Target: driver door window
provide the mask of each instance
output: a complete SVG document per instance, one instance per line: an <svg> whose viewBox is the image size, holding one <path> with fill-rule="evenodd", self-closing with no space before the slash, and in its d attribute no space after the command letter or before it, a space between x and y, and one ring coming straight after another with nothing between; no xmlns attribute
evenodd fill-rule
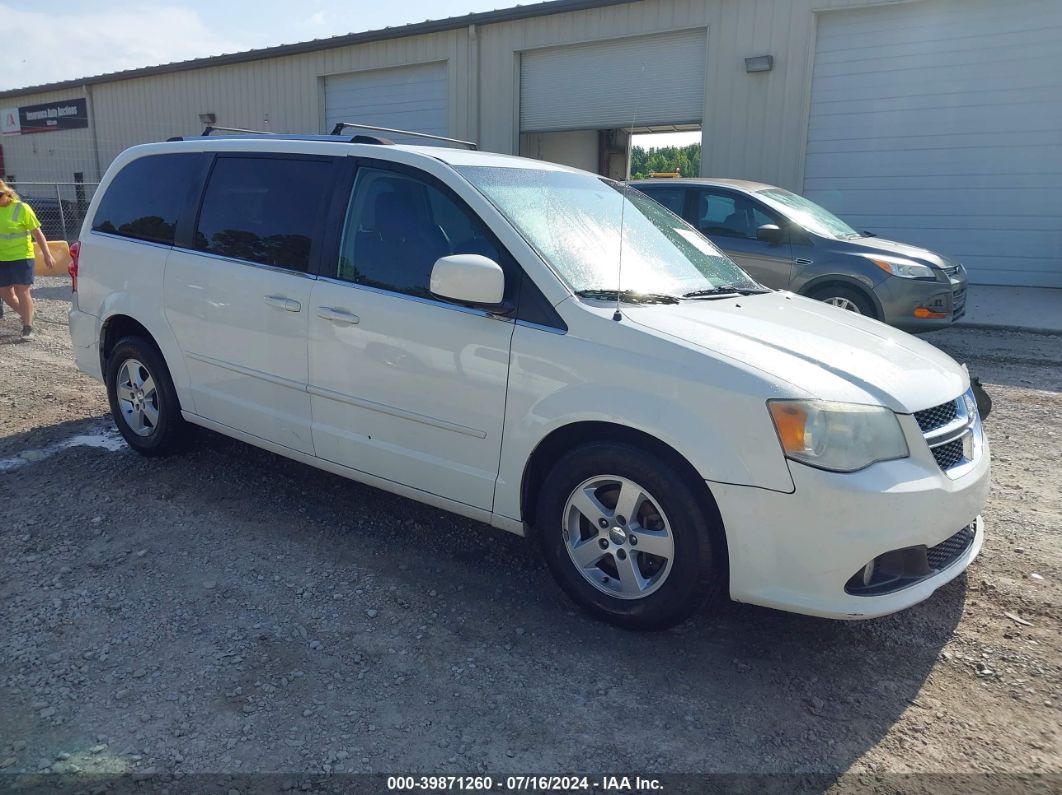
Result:
<svg viewBox="0 0 1062 795"><path fill-rule="evenodd" d="M748 197L737 193L700 190L695 203L696 227L711 239L755 279L766 286L777 289L788 287L791 273L791 248L787 240L774 244L759 239L756 231L764 224L774 224L785 230L784 221Z"/></svg>
<svg viewBox="0 0 1062 795"><path fill-rule="evenodd" d="M769 214L750 200L737 195L701 191L697 204L697 227L704 235L756 240L758 227L767 224L783 225L781 219Z"/></svg>
<svg viewBox="0 0 1062 795"><path fill-rule="evenodd" d="M706 235L716 235L728 237L747 237L746 231L748 226L745 208L732 196L702 192L699 197L697 215L697 228Z"/></svg>

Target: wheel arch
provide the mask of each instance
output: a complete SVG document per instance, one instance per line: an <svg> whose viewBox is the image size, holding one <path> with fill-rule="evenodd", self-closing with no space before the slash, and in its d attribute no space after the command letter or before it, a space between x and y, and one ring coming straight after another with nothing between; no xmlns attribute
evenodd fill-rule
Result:
<svg viewBox="0 0 1062 795"><path fill-rule="evenodd" d="M98 349L101 373L106 374L108 360L116 344L123 338L129 336L138 336L147 340L159 353L168 370L178 396L179 403L183 408L194 412L194 405L188 385L188 376L180 349L170 334L168 327L164 323L161 332L157 327L159 323L144 322L145 318L134 316L126 305L116 304L101 323Z"/></svg>
<svg viewBox="0 0 1062 795"><path fill-rule="evenodd" d="M648 433L622 425L601 421L579 421L558 427L545 436L537 445L525 464L520 493L521 516L531 536L535 533L535 514L538 495L553 463L570 450L587 443L603 441L625 442L647 448L676 467L694 491L704 509L713 520L710 525L718 530L718 538L712 539L721 545L722 560L730 560L724 523L715 499L708 485L689 461L673 447Z"/></svg>
<svg viewBox="0 0 1062 795"><path fill-rule="evenodd" d="M819 276L801 286L797 293L810 298L811 294L828 287L837 285L858 291L862 295L866 297L874 308L875 318L880 320L884 315L884 307L873 289L860 279L845 274L833 273Z"/></svg>
<svg viewBox="0 0 1062 795"><path fill-rule="evenodd" d="M129 336L140 336L145 338L149 341L161 352L159 345L149 330L140 322L131 316L119 313L108 317L101 326L99 345L99 353L102 372L106 372L107 362L113 349L122 338Z"/></svg>

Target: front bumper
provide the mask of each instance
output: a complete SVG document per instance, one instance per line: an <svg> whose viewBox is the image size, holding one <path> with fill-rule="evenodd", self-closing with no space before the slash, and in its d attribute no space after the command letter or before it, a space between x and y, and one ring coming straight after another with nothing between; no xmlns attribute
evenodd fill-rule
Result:
<svg viewBox="0 0 1062 795"><path fill-rule="evenodd" d="M708 482L723 517L729 550L731 598L738 601L816 616L844 619L872 618L902 610L928 598L933 592L963 572L979 553L985 536L980 513L988 497L990 469L987 436L974 466L954 480L941 471L915 428L904 428L912 454L909 459L879 463L859 472L838 474L791 463L795 492L788 494L749 487ZM896 550L914 547L936 547L968 525L973 525L974 540L943 569L897 590L878 595L858 595L846 592L846 585L869 561Z"/></svg>
<svg viewBox="0 0 1062 795"><path fill-rule="evenodd" d="M968 278L964 269L958 265L948 275L949 282L927 281L889 277L875 286L875 294L882 308L882 320L890 325L910 332L929 331L947 327L961 319L965 315ZM944 317L919 318L915 314L916 310L929 310Z"/></svg>

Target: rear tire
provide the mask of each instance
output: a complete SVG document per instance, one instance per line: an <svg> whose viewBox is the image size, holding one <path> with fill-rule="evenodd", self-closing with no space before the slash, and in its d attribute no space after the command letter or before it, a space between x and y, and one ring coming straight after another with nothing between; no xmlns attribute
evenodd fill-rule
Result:
<svg viewBox="0 0 1062 795"><path fill-rule="evenodd" d="M167 367L161 354L152 342L141 337L131 336L121 339L114 347L107 361L106 372L106 385L112 416L119 431L130 447L145 456L165 456L176 451L186 437L187 425L181 416L179 402Z"/></svg>
<svg viewBox="0 0 1062 795"><path fill-rule="evenodd" d="M580 446L560 458L544 481L537 503L536 530L547 564L560 586L574 602L596 617L630 630L661 630L679 623L722 592L726 581L722 530L719 520L683 474L667 460L643 448L626 443L602 441Z"/></svg>
<svg viewBox="0 0 1062 795"><path fill-rule="evenodd" d="M878 319L877 311L871 299L859 289L842 285L828 285L811 291L808 295L809 297L873 319Z"/></svg>

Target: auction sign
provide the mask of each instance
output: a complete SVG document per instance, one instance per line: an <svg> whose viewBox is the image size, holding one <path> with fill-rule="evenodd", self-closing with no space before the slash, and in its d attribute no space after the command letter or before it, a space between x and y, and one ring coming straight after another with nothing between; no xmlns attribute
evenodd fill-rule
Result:
<svg viewBox="0 0 1062 795"><path fill-rule="evenodd" d="M18 107L18 121L21 134L47 132L88 127L87 100L83 98L22 107Z"/></svg>

